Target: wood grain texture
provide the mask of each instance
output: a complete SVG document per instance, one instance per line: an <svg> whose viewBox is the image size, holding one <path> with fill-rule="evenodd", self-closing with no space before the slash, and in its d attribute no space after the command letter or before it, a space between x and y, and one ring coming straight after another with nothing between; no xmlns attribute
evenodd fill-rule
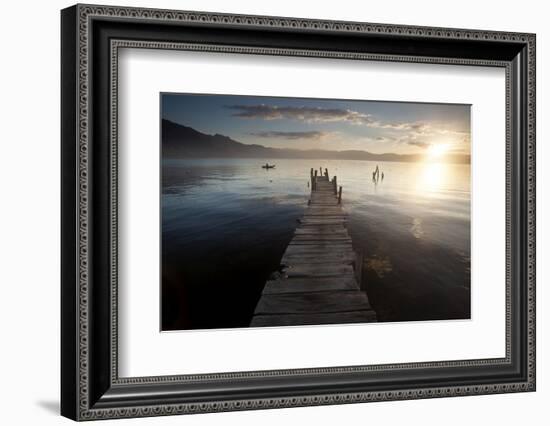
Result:
<svg viewBox="0 0 550 426"><path fill-rule="evenodd" d="M320 292L308 292L289 294L264 294L257 305L255 312L257 314L298 314L315 313L320 314L327 313L350 312L367 310L371 309L365 293L356 290L340 290Z"/></svg>
<svg viewBox="0 0 550 426"><path fill-rule="evenodd" d="M264 287L263 294L302 293L341 290L357 290L358 288L355 277L315 277L274 280L268 281Z"/></svg>
<svg viewBox="0 0 550 426"><path fill-rule="evenodd" d="M251 327L280 326L316 325L334 324L361 323L376 322L376 316L373 310L358 311L341 313L305 314L298 314L268 315L255 315L251 323Z"/></svg>

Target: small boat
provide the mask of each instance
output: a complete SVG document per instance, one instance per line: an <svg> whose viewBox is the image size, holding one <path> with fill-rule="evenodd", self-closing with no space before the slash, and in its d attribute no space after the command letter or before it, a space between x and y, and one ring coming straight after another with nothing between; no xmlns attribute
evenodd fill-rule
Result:
<svg viewBox="0 0 550 426"><path fill-rule="evenodd" d="M261 166L261 168L265 169L268 170L266 169L271 169L275 168L275 165L269 165L267 162L266 164Z"/></svg>

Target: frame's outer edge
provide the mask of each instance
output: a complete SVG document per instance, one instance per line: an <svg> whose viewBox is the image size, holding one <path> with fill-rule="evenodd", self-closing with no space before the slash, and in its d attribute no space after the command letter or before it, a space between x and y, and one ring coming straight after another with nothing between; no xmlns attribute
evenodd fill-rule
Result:
<svg viewBox="0 0 550 426"><path fill-rule="evenodd" d="M77 112L76 108L77 98L77 49L78 43L77 20L78 8L75 6L62 10L61 19L61 165L62 169L61 178L61 360L61 414L74 420L78 418L78 376L77 372L79 359L77 346L78 340L78 305L77 300L78 266L76 237L77 233L77 213L76 209L78 189L77 178Z"/></svg>
<svg viewBox="0 0 550 426"><path fill-rule="evenodd" d="M527 105L526 109L527 123L527 157L526 161L527 171L527 282L527 301L528 361L528 379L532 386L532 390L536 391L536 35L531 33L528 37L527 48Z"/></svg>
<svg viewBox="0 0 550 426"><path fill-rule="evenodd" d="M255 16L88 5L77 5L62 11L62 214L62 393L61 414L76 420L159 415L331 404L369 401L440 397L504 392L531 391L535 390L535 239L534 235L535 225L535 36L531 34L379 24ZM406 389L391 391L344 394L309 395L302 397L277 397L265 399L223 401L197 404L171 404L167 402L157 406L127 407L99 409L91 407L89 383L89 324L88 275L89 263L88 242L89 226L88 215L90 190L88 173L89 103L89 21L90 17L110 18L179 23L224 25L238 27L247 26L266 28L325 31L333 33L349 32L429 38L473 40L517 43L527 47L527 63L525 67L527 86L522 110L527 119L521 121L525 128L527 155L524 163L527 188L523 188L526 205L527 247L521 247L527 266L525 289L527 311L520 314L527 321L525 335L527 359L525 381L507 381L497 384L464 387L460 385L443 388Z"/></svg>
<svg viewBox="0 0 550 426"><path fill-rule="evenodd" d="M477 41L502 41L522 43L527 43L532 38L533 34L528 33L470 29L375 23L352 21L341 21L321 19L285 17L279 16L249 15L181 10L111 6L88 4L77 4L80 16L87 15L102 16L108 18L115 18L154 21L171 21L177 23L204 24L214 24L214 25L269 28L355 33L382 34L388 36L404 36L428 38L457 39L463 39Z"/></svg>

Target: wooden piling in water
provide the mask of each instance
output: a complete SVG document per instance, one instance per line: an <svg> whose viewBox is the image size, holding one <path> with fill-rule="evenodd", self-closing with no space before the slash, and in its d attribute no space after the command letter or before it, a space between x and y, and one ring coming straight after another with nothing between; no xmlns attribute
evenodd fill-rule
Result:
<svg viewBox="0 0 550 426"><path fill-rule="evenodd" d="M317 170L315 170L314 173L312 180L312 191L316 189L317 172Z"/></svg>
<svg viewBox="0 0 550 426"><path fill-rule="evenodd" d="M353 250L351 238L345 226L347 217L341 205L342 187L335 194L336 176L330 181L328 176L319 175L311 169L310 173L313 179L310 199L304 214L281 260L281 273L267 281L255 310L250 327L296 325L356 323L372 322L377 321L376 314L369 304L367 294L361 290L356 270L357 256Z"/></svg>

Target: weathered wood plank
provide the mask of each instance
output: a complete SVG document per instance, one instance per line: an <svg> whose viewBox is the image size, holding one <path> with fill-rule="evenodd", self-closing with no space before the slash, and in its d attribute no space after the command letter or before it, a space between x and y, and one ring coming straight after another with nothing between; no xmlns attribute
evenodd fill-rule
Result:
<svg viewBox="0 0 550 426"><path fill-rule="evenodd" d="M284 273L288 278L299 277L309 277L354 276L353 266L349 264L335 263L321 264L308 263L310 264L298 264L285 268Z"/></svg>
<svg viewBox="0 0 550 426"><path fill-rule="evenodd" d="M323 259L321 258L329 259L340 260L348 259L356 257L355 253L351 247L347 249L342 249L335 252L330 251L326 250L294 250L291 252L286 252L281 260L281 264L288 266L293 264L292 261L294 259L301 259L308 258ZM303 246L297 246L300 247L305 247Z"/></svg>
<svg viewBox="0 0 550 426"><path fill-rule="evenodd" d="M333 206L319 206L311 205L305 210L304 215L307 216L313 214L323 213L323 215L328 216L347 217L347 215L344 211L337 207Z"/></svg>
<svg viewBox="0 0 550 426"><path fill-rule="evenodd" d="M322 223L316 223L318 224L311 223L305 224L301 224L296 228L295 232L304 232L306 231L311 232L315 231L316 232L326 232L330 231L335 232L347 232L347 230L342 222L333 225L329 225Z"/></svg>
<svg viewBox="0 0 550 426"><path fill-rule="evenodd" d="M346 242L351 242L351 238L348 233L342 233L340 234L334 233L316 234L304 233L302 234L295 234L293 238L289 244L293 244L295 241L302 240L316 240L314 239L323 240L331 240L344 239L348 241Z"/></svg>
<svg viewBox="0 0 550 426"><path fill-rule="evenodd" d="M306 214L301 218L299 223L302 221L329 220L336 220L344 222L348 222L348 216L344 215L326 215L318 213L310 212L312 213Z"/></svg>
<svg viewBox="0 0 550 426"><path fill-rule="evenodd" d="M329 252L324 253L322 252L305 252L294 254L285 254L281 260L281 264L285 265L307 263L325 263L337 261L343 264L348 264L354 262L356 256L351 251L347 253L337 253L337 254Z"/></svg>
<svg viewBox="0 0 550 426"><path fill-rule="evenodd" d="M352 250L352 243L348 242L320 242L308 244L295 244L293 240L287 248L286 253L291 253L294 251L312 251L333 252L337 253L341 251L345 251Z"/></svg>
<svg viewBox="0 0 550 426"><path fill-rule="evenodd" d="M296 229L296 231L300 230L300 232L305 231L316 229L319 230L329 230L331 229L339 231L343 231L348 232L346 222L342 221L338 222L331 221L333 222L311 222L301 223Z"/></svg>
<svg viewBox="0 0 550 426"><path fill-rule="evenodd" d="M304 217L298 221L302 227L308 226L321 225L333 225L344 226L344 228L348 221L344 218L319 217L316 218L314 217Z"/></svg>
<svg viewBox="0 0 550 426"><path fill-rule="evenodd" d="M317 244L293 244L288 246L285 254L313 253L326 254L332 253L345 254L349 254L353 253L352 244L324 244L321 243Z"/></svg>
<svg viewBox="0 0 550 426"><path fill-rule="evenodd" d="M313 234L301 234L296 236L295 234L288 247L297 244L301 244L307 240L313 241L317 240L319 246L323 246L327 248L339 246L351 245L351 238L349 235L345 236L332 235L332 239L329 234L322 236L317 235ZM339 239L342 241L337 241Z"/></svg>
<svg viewBox="0 0 550 426"><path fill-rule="evenodd" d="M309 228L309 229L304 227L296 230L295 234L295 238L304 238L312 236L328 237L332 236L336 237L341 236L349 236L349 235L346 229L342 227L338 230L339 229L335 229L325 228L326 229L319 228L315 229Z"/></svg>
<svg viewBox="0 0 550 426"><path fill-rule="evenodd" d="M309 292L288 294L267 294L262 296L255 310L255 314L299 314L349 312L364 310L371 310L369 302L365 293L355 290L344 291Z"/></svg>
<svg viewBox="0 0 550 426"><path fill-rule="evenodd" d="M315 241L315 240L320 241L335 242L339 240L343 242L351 243L351 236L344 234L332 234L326 233L328 234L299 234L294 236L291 242L291 244L301 241L308 241L306 240Z"/></svg>
<svg viewBox="0 0 550 426"><path fill-rule="evenodd" d="M347 234L347 229L342 226L335 225L333 226L321 225L314 225L302 226L298 227L295 231L295 235L308 234L313 234L317 233L318 234Z"/></svg>
<svg viewBox="0 0 550 426"><path fill-rule="evenodd" d="M348 215L341 211L339 213L335 214L328 214L324 215L321 217L312 217L308 214L308 210L305 210L303 217L298 221L305 220L318 220L322 219L329 220L346 220L348 217Z"/></svg>
<svg viewBox="0 0 550 426"><path fill-rule="evenodd" d="M347 276L348 277L326 277L304 278L293 278L268 281L264 287L263 294L297 293L330 291L349 290L359 290L355 278Z"/></svg>
<svg viewBox="0 0 550 426"><path fill-rule="evenodd" d="M305 213L305 216L319 216L317 215L329 216L346 217L346 215L344 215L342 211L337 208L333 207L313 207L308 209L307 209Z"/></svg>
<svg viewBox="0 0 550 426"><path fill-rule="evenodd" d="M320 239L318 238L325 239L349 239L351 242L351 238L347 232L348 231L336 231L314 232L305 230L300 232L295 233L293 240Z"/></svg>
<svg viewBox="0 0 550 426"><path fill-rule="evenodd" d="M335 245L337 244L339 245L348 244L350 249L352 249L351 241L350 243L345 240L333 240L335 241L327 240L311 240L301 241L293 240L292 244L288 246L290 247L309 246L324 247L326 251L330 251L333 244Z"/></svg>
<svg viewBox="0 0 550 426"><path fill-rule="evenodd" d="M318 209L320 210L314 210L306 211L304 215L306 218L321 217L333 216L339 219L346 219L347 215L342 214L341 210L340 212L339 212L335 210L327 211L329 210L324 210Z"/></svg>
<svg viewBox="0 0 550 426"><path fill-rule="evenodd" d="M295 315L284 314L282 315L258 315L254 317L250 325L252 327L265 327L311 325L345 324L350 323L367 323L376 321L376 314L372 311L354 311L356 312L336 313L325 314Z"/></svg>
<svg viewBox="0 0 550 426"><path fill-rule="evenodd" d="M291 245L317 245L324 244L329 247L332 243L337 244L347 243L351 244L351 240L349 237L345 238L324 238L320 237L310 238L297 238L295 237L292 241Z"/></svg>
<svg viewBox="0 0 550 426"><path fill-rule="evenodd" d="M337 205L321 205L311 204L306 210L306 214L310 212L318 211L322 211L326 214L333 213L337 215L342 215L344 214L340 207Z"/></svg>
<svg viewBox="0 0 550 426"><path fill-rule="evenodd" d="M349 260L356 258L355 252L351 249L347 250L341 250L336 253L333 253L329 251L307 250L301 251L296 251L284 254L281 263L286 266L290 266L294 264L294 262L301 263L303 260L314 259L320 262L324 259L334 261L340 261L344 264L349 263Z"/></svg>

